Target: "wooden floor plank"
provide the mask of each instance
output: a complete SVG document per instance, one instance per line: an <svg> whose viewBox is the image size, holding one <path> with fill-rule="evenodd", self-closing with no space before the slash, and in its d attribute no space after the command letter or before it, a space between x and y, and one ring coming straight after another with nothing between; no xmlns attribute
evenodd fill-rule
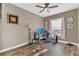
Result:
<svg viewBox="0 0 79 59"><path fill-rule="evenodd" d="M32 56L37 53L38 53L44 49L48 49L48 52L46 53L39 54L42 56L71 56L69 55L79 56L79 50L77 46L74 46L70 48L67 46L66 45L66 44L61 43L53 44L49 42L45 43L47 42L39 44L25 45L23 46L9 51L2 53L0 53L1 56ZM36 52L32 52L39 46L42 48Z"/></svg>

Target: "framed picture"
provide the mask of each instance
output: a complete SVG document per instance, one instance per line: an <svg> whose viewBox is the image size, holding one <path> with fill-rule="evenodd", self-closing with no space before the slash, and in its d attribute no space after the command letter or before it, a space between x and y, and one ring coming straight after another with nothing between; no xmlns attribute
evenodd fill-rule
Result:
<svg viewBox="0 0 79 59"><path fill-rule="evenodd" d="M73 23L73 17L67 17L67 23Z"/></svg>
<svg viewBox="0 0 79 59"><path fill-rule="evenodd" d="M18 16L14 15L8 14L8 23L17 24L18 24Z"/></svg>
<svg viewBox="0 0 79 59"><path fill-rule="evenodd" d="M0 3L0 19L2 19L2 3Z"/></svg>
<svg viewBox="0 0 79 59"><path fill-rule="evenodd" d="M67 17L67 28L69 29L73 29L73 17Z"/></svg>

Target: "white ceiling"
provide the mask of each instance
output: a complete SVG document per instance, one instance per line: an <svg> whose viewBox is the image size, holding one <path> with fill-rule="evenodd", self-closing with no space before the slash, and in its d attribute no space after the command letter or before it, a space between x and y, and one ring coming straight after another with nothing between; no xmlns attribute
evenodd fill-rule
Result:
<svg viewBox="0 0 79 59"><path fill-rule="evenodd" d="M45 11L41 13L38 12L43 9L36 7L34 6L37 5L43 5L43 3L12 3L12 4L24 9L31 12L40 16L45 17L56 14L64 12L70 10L74 9L79 7L79 3L50 3L50 6L57 5L60 7L54 8L49 9L50 12L49 13L46 11Z"/></svg>

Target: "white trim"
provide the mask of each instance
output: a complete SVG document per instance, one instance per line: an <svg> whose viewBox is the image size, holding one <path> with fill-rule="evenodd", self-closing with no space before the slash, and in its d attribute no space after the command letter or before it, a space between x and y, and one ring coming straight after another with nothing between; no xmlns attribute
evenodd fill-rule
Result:
<svg viewBox="0 0 79 59"><path fill-rule="evenodd" d="M69 43L69 42L61 40L58 40L58 42L67 43ZM71 42L70 43L71 43L78 46L79 48L79 44Z"/></svg>
<svg viewBox="0 0 79 59"><path fill-rule="evenodd" d="M14 49L22 46L28 44L27 42L25 43L24 43L11 47L0 50L0 54L1 53Z"/></svg>

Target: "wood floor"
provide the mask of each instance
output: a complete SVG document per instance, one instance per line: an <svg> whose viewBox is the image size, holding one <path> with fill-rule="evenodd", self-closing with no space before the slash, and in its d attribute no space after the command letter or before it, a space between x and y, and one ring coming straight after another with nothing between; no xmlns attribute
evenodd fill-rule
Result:
<svg viewBox="0 0 79 59"><path fill-rule="evenodd" d="M61 43L53 44L49 42L45 42L45 43L38 44L26 45L23 46L9 51L5 52L0 54L0 56L32 56L40 51L44 49L48 49L48 51L44 53L40 54L40 56L79 56L79 48L78 50L77 46L70 47L66 46L66 44ZM38 47L39 45L41 47L39 51L35 52L32 51Z"/></svg>

